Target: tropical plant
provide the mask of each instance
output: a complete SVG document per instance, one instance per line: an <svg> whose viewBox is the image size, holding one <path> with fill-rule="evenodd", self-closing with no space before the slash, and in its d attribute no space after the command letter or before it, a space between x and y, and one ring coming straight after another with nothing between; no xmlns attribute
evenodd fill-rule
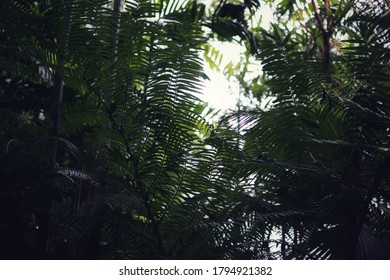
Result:
<svg viewBox="0 0 390 280"><path fill-rule="evenodd" d="M390 166L389 143L389 92L390 88L389 63L389 23L388 3L365 3L361 1L281 1L278 7L279 23L271 25L270 31L263 28L254 31L257 37L258 59L263 67L263 73L254 79L249 90L260 100L265 97L271 98L272 102L266 109L256 109L235 113L230 117L235 119L240 115L240 127L245 129L243 150L245 161L241 163L239 175L243 178L253 177L255 197L262 203L267 203L269 208L262 211L254 210L246 221L242 223L244 229L247 223L255 223L257 232L252 238L252 248L263 247L261 257L290 259L295 258L376 259L390 257L389 252L389 175Z"/></svg>
<svg viewBox="0 0 390 280"><path fill-rule="evenodd" d="M0 258L147 259L256 259L389 258L389 126L389 15L386 2L370 5L360 1L280 1L277 12L279 22L269 29L258 27L251 29L248 20L229 16L219 10L228 1L218 1L216 11L209 16L205 14L205 6L194 1L153 0L43 1L13 0L0 6L0 181ZM208 109L198 98L203 78L201 54L209 38L205 26L222 38L246 40L249 52L263 64L263 72L251 82L242 74L239 80L255 98L269 97L273 103L265 109L241 110L222 119L218 125L210 125L204 117ZM260 8L261 1L243 1L249 12Z"/></svg>
<svg viewBox="0 0 390 280"><path fill-rule="evenodd" d="M1 47L0 138L1 142L0 173L2 183L1 192L1 258L142 258L221 258L224 254L211 249L217 246L214 240L222 235L214 233L215 223L224 223L223 219L215 220L224 210L221 204L231 196L229 170L220 164L227 142L218 149L203 141L212 133L212 127L203 118L204 106L197 97L204 77L200 52L205 40L201 26L205 6L191 1L74 1L70 0L37 2L14 0L1 8Z"/></svg>

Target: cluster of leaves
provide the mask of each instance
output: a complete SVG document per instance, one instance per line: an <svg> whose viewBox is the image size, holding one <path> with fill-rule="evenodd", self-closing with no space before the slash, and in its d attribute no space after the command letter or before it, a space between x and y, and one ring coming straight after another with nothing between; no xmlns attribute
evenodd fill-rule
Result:
<svg viewBox="0 0 390 280"><path fill-rule="evenodd" d="M263 247L263 254L272 258L303 258L370 259L389 258L390 238L390 188L390 146L390 85L389 12L385 2L381 4L344 1L313 1L281 1L278 13L283 14L290 9L289 17L280 16L280 24L271 25L270 30L261 29L257 31L259 58L264 72L255 79L252 88L254 96L271 98L272 104L266 109L256 109L245 112L239 112L230 117L230 126L239 114L241 129L245 129L242 148L244 161L240 165L239 177L244 178L254 178L254 196L270 207L264 212L253 210L248 223L257 223L256 232L252 240L262 240L267 246ZM309 15L308 24L302 24L306 17L300 18L300 27L294 24L302 13ZM326 42L331 46L330 57L326 58Z"/></svg>
<svg viewBox="0 0 390 280"><path fill-rule="evenodd" d="M277 11L279 24L250 31L246 22L217 12L228 1L219 1L219 7L211 18L204 15L205 7L195 1L146 0L48 1L13 0L0 8L0 228L0 258L150 259L169 258L248 259L389 258L390 164L390 138L389 15L386 2L369 5L362 1L281 1ZM200 54L205 42L204 24L229 41L236 36L247 41L249 53L256 54L263 67L263 72L251 85L245 81L245 88L261 101L263 97L272 98L269 108L236 113L223 119L217 128L210 125L203 118L205 107L197 98L204 78ZM260 1L243 1L251 12L260 7Z"/></svg>
<svg viewBox="0 0 390 280"><path fill-rule="evenodd" d="M229 220L224 208L235 202L231 172L222 162L226 156L233 154L235 145L219 137L219 147L213 137L206 143L204 139L211 135L213 129L202 117L205 106L197 99L204 76L200 51L205 40L201 26L205 6L189 1L147 1L141 0L119 1L41 1L13 0L1 8L0 103L0 229L0 258L139 258L222 258L226 256L223 246L225 235L222 229Z"/></svg>

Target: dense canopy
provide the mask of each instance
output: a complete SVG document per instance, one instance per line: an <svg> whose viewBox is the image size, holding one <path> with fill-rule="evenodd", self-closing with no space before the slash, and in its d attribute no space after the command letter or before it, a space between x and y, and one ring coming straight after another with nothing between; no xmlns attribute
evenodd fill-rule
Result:
<svg viewBox="0 0 390 280"><path fill-rule="evenodd" d="M9 0L0 7L0 259L390 259L390 5L388 1L331 0L235 1L215 1L209 10L201 1L147 0L45 0L39 1ZM246 46L247 52L239 65L228 65L225 75L238 81L245 95L263 105L254 107L239 106L236 111L227 113L216 123L206 118L211 109L199 98L204 80L204 60L211 65L219 64L220 52L209 43L213 40L232 41ZM260 16L263 7L271 3L274 9L274 19L270 25L263 24ZM254 74L249 72L250 64L261 65L262 71Z"/></svg>

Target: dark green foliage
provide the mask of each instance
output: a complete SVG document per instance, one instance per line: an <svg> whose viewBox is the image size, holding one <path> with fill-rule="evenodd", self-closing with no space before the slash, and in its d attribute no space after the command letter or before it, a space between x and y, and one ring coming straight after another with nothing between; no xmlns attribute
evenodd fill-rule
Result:
<svg viewBox="0 0 390 280"><path fill-rule="evenodd" d="M370 7L341 0L338 7L331 7L334 34L344 33L343 42L334 43L328 64L323 56L324 38L313 23L302 30L275 25L269 30L261 29L251 32L244 21L221 16L211 20L205 16L205 7L195 1L114 1L39 1L15 0L1 6L0 14L0 258L5 259L364 259L389 259L389 173L390 167L389 140L389 13L379 5ZM263 67L263 74L246 87L258 98L269 97L272 103L267 108L233 113L214 126L204 120L205 106L198 98L204 76L200 54L207 39L202 28L204 24L228 41L237 36L248 41L250 53L256 54ZM296 1L281 1L278 13L294 12ZM260 1L243 1L251 13L260 6ZM329 15L321 10L320 16L325 21Z"/></svg>
<svg viewBox="0 0 390 280"><path fill-rule="evenodd" d="M205 42L200 22L205 7L190 2L164 1L127 1L122 12L114 13L108 1L61 1L34 3L12 0L3 12L1 24L2 33L1 52L0 130L1 222L1 258L74 258L78 259L109 258L222 258L224 254L211 252L216 246L213 235L215 219L204 220L205 215L214 207L213 201L225 192L223 186L231 184L231 180L218 163L220 152L212 147L206 148L203 138L210 134L208 125L202 117L203 106L195 96L199 92L204 75L200 58L201 45ZM61 115L56 147L51 145L53 137L49 132L49 125L53 117L50 110L55 77L64 83L63 98L59 100ZM70 15L68 22L64 17L64 6L69 7Z"/></svg>
<svg viewBox="0 0 390 280"><path fill-rule="evenodd" d="M274 222L270 218L264 232L258 234L258 240L267 240L267 233L277 236L273 256L288 259L292 258L379 259L388 259L390 245L389 210L389 173L390 167L389 140L389 92L390 88L388 30L383 24L388 16L386 9L371 13L366 11L363 15L357 13L346 20L343 29L349 37L341 43L343 47L332 54L330 67L325 67L323 58L307 48L301 35L294 29L290 31L274 24L269 32L263 30L259 35L259 56L264 72L260 95L272 97L272 105L266 110L254 110L246 113L240 112L241 128L246 129L243 150L247 159L241 166L241 176L254 178L256 196L272 205L268 211L283 214Z"/></svg>

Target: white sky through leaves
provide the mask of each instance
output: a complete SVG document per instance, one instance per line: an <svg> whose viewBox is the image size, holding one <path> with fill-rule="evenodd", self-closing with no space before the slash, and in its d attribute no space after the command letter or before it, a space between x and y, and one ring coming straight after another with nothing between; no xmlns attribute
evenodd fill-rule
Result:
<svg viewBox="0 0 390 280"><path fill-rule="evenodd" d="M210 107L220 110L220 115L224 112L230 110L235 110L237 107L238 99L241 98L241 104L247 105L249 104L249 100L239 96L240 89L237 80L233 78L227 79L223 74L224 69L229 62L231 62L235 65L240 63L240 59L245 52L245 47L236 42L224 42L216 41L211 43L213 47L220 51L222 53L223 57L220 67L220 72L210 69L209 65L206 61L204 64L205 68L205 72L210 79L205 81L205 86L201 99L208 103ZM262 17L262 24L267 25L268 26L273 17L271 8L263 4L258 13L253 19L254 24L257 24L258 20ZM248 78L258 75L256 72L261 71L260 62L253 59L253 64L249 69L253 72L248 75ZM203 3L206 4L206 10L210 9L212 0L204 0Z"/></svg>

